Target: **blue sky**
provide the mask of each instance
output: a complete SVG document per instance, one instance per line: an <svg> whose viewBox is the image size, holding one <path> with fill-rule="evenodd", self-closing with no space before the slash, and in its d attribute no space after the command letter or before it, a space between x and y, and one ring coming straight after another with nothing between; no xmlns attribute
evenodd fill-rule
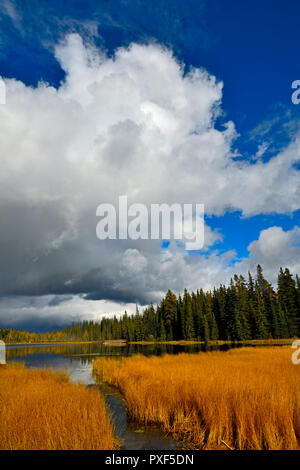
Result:
<svg viewBox="0 0 300 470"><path fill-rule="evenodd" d="M158 0L154 2L145 1L79 0L55 1L35 0L0 0L0 75L8 79L16 79L28 87L36 88L42 80L58 90L67 77L61 60L55 57L57 44L71 33L79 33L84 43L93 44L106 55L106 60L114 56L116 49L134 43L142 45L153 44L164 45L172 51L176 59L184 65L185 75L193 68L204 68L211 75L223 82L221 111L212 124L215 129L223 132L225 122L233 121L236 135L231 144L231 151L236 153L234 159L248 165L266 164L287 150L298 134L300 126L300 107L291 102L291 83L300 78L299 41L300 3L296 1L246 0L242 2L231 0ZM260 244L252 245L253 253L248 248L250 244L258 241L262 231L279 226L283 232L278 233L279 239L284 231L291 234L292 246L287 244L285 250L295 250L299 243L293 232L294 227L300 225L300 210L293 198L298 190L298 175L291 170L285 184L291 198L284 201L284 183L279 190L280 201L277 208L275 202L277 192L265 197L274 202L274 207L266 202L248 210L247 204L238 204L209 211L206 220L212 231L222 235L209 245L206 256L222 255L236 250L227 265L244 268L244 260L258 252ZM297 148L293 152L293 168L298 171ZM263 183L261 189L256 186L256 198L263 189ZM133 303L139 300L136 294L132 299ZM129 295L119 301L129 301ZM242 188L236 193L242 197ZM266 266L267 271L274 268Z"/></svg>
<svg viewBox="0 0 300 470"><path fill-rule="evenodd" d="M57 85L64 75L59 65L53 58L51 50L60 37L71 30L91 34L98 33L95 42L112 53L115 48L128 44L133 41L142 42L152 39L171 47L175 53L187 66L204 67L224 81L223 107L229 118L237 122L239 131L251 131L272 113L273 107L280 103L297 115L298 111L291 107L291 82L300 76L300 67L298 58L298 22L300 7L298 1L250 1L238 2L234 0L220 1L216 0L206 1L190 0L185 2L162 0L156 2L136 1L61 1L30 0L10 2L3 0L2 11L11 12L11 19L6 15L1 17L1 56L0 65L2 74L8 77L16 77L28 84L35 84L42 79ZM85 26L90 25L90 31L86 30Z"/></svg>

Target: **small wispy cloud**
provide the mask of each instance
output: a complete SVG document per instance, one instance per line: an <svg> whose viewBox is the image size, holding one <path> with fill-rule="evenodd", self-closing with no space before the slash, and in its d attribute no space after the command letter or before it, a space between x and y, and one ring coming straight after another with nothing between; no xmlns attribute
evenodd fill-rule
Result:
<svg viewBox="0 0 300 470"><path fill-rule="evenodd" d="M267 142L262 142L262 143L258 145L258 149L254 157L253 158L254 161L261 159L262 157L268 149L269 145Z"/></svg>
<svg viewBox="0 0 300 470"><path fill-rule="evenodd" d="M0 5L0 13L9 17L11 20L16 29L17 29L22 32L23 31L22 26L22 18L13 1L9 0L4 0Z"/></svg>

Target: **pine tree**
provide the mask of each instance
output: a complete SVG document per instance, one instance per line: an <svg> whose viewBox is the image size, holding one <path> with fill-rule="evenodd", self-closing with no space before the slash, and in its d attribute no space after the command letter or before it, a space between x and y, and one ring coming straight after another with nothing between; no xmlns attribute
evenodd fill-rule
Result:
<svg viewBox="0 0 300 470"><path fill-rule="evenodd" d="M218 329L215 317L213 310L213 306L211 293L206 294L205 305L205 317L206 317L209 328L209 339L212 340L217 340L218 338Z"/></svg>
<svg viewBox="0 0 300 470"><path fill-rule="evenodd" d="M193 321L192 306L192 302L191 297L186 288L184 292L182 311L183 311L182 319L183 317L184 325L183 331L184 333L184 339L186 340L190 340L194 338L194 328Z"/></svg>
<svg viewBox="0 0 300 470"><path fill-rule="evenodd" d="M234 284L232 279L231 278L229 287L227 288L226 295L225 308L226 330L226 340L232 340L234 339L236 335L235 314L236 292Z"/></svg>
<svg viewBox="0 0 300 470"><path fill-rule="evenodd" d="M254 282L250 271L248 271L248 298L254 300L255 298L254 286Z"/></svg>
<svg viewBox="0 0 300 470"><path fill-rule="evenodd" d="M135 341L142 341L145 339L144 330L143 319L141 315L140 314L138 307L136 305L136 313L134 317L134 331Z"/></svg>
<svg viewBox="0 0 300 470"><path fill-rule="evenodd" d="M202 289L199 291L197 291L197 297L196 295L197 303L197 321L198 329L195 333L197 338L201 340L206 342L209 340L210 336L209 326L207 320L205 313L205 295Z"/></svg>
<svg viewBox="0 0 300 470"><path fill-rule="evenodd" d="M183 314L182 305L182 299L180 295L179 295L177 303L176 321L175 328L175 339L179 340L183 338L183 329L184 321L182 318L182 312Z"/></svg>
<svg viewBox="0 0 300 470"><path fill-rule="evenodd" d="M214 289L213 296L213 310L217 324L218 331L219 335L219 339L225 340L226 338L227 327L226 322L226 287L221 285L219 289Z"/></svg>
<svg viewBox="0 0 300 470"><path fill-rule="evenodd" d="M200 326L200 320L198 311L197 300L198 290L197 293L192 292L191 296L192 300L192 309L193 321L195 338L200 338L199 332Z"/></svg>
<svg viewBox="0 0 300 470"><path fill-rule="evenodd" d="M177 299L175 294L170 290L168 290L162 305L164 320L165 327L166 331L166 337L168 341L173 340L174 335L173 334L173 328L175 331L175 322L177 311Z"/></svg>
<svg viewBox="0 0 300 470"><path fill-rule="evenodd" d="M258 290L256 290L255 295L255 302L251 301L250 305L252 317L253 329L253 339L265 339L271 337L268 329L266 316L265 314L264 305L260 294Z"/></svg>
<svg viewBox="0 0 300 470"><path fill-rule="evenodd" d="M280 272L278 276L278 299L280 306L286 317L288 321L289 335L291 337L295 337L299 335L300 331L299 325L298 306L298 294L295 282L288 268L286 268L284 272L280 267Z"/></svg>
<svg viewBox="0 0 300 470"><path fill-rule="evenodd" d="M205 293L202 289L190 293L185 289L183 299L179 295L178 300L170 289L161 303L155 310L152 304L145 308L141 315L137 306L134 315L128 316L127 311L120 319L115 316L108 318L104 317L99 321L84 321L59 331L40 334L8 329L0 329L0 336L5 341L43 341L71 339L102 340L123 338L129 341L184 339L188 340L196 338L206 342L211 339L238 340L273 338L286 338L299 335L300 317L300 283L298 275L295 280L289 270L280 268L278 279L278 291L274 290L271 284L264 278L262 267L258 265L255 283L249 271L247 283L242 276L235 275L228 287L222 286Z"/></svg>
<svg viewBox="0 0 300 470"><path fill-rule="evenodd" d="M245 280L242 276L238 277L236 274L234 277L235 281L235 291L236 291L234 312L233 327L232 335L233 339L240 341L242 340L246 340L251 338L251 333L249 317L250 317L248 297L248 293L246 287Z"/></svg>
<svg viewBox="0 0 300 470"><path fill-rule="evenodd" d="M159 323L159 337L160 341L166 341L166 332L163 319L161 318L160 322Z"/></svg>

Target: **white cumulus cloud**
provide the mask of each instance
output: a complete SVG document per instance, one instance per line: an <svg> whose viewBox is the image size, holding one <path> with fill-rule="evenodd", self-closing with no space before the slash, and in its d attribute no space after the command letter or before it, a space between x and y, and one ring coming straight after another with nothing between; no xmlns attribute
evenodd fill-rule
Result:
<svg viewBox="0 0 300 470"><path fill-rule="evenodd" d="M72 34L56 47L55 55L66 75L64 82L56 89L41 82L36 89L13 79L6 80L7 104L0 107L0 213L2 228L0 235L0 291L5 296L61 296L68 295L130 303L154 301L169 287L179 292L184 287L209 286L228 277L235 256L234 252L220 254L216 251L191 257L173 243L167 252L162 253L159 241L124 240L100 241L96 238L96 207L103 202L117 205L119 195L127 194L129 203L204 203L206 214L222 215L228 210L239 210L246 216L264 213L285 213L300 209L300 173L293 165L299 160L300 136L296 135L289 146L266 163L260 160L236 160L231 146L237 135L234 124L228 121L221 130L215 126L217 117L222 116L222 83L203 69L192 69L186 72L170 51L156 44L143 45L135 44L118 49L112 58L89 43L85 44L79 34ZM250 261L262 257L268 266L272 265L271 246L281 247L282 261L292 260L294 238L299 232L287 235L279 228L273 228L250 245ZM207 227L205 250L222 240L222 234ZM91 305L80 300L80 305Z"/></svg>

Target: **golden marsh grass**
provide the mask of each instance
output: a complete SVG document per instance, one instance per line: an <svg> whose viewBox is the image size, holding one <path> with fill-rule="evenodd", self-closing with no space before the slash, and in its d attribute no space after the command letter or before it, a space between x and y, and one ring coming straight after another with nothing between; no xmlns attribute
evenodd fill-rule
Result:
<svg viewBox="0 0 300 470"><path fill-rule="evenodd" d="M186 440L193 448L216 449L226 449L226 445L234 449L300 449L300 367L291 362L292 347L281 347L262 347L233 349L226 352L202 352L195 354L166 355L161 357L151 357L137 356L119 359L111 359L97 358L94 363L94 373L103 381L119 388L126 400L130 417L142 423L157 423L176 438Z"/></svg>
<svg viewBox="0 0 300 470"><path fill-rule="evenodd" d="M9 366L0 366L0 417L1 429L0 450L66 450L101 449L106 450L118 448L117 442L114 437L111 423L107 413L104 399L97 389L89 389L82 385L70 383L66 374L43 370L27 370L19 365L17 368Z"/></svg>

